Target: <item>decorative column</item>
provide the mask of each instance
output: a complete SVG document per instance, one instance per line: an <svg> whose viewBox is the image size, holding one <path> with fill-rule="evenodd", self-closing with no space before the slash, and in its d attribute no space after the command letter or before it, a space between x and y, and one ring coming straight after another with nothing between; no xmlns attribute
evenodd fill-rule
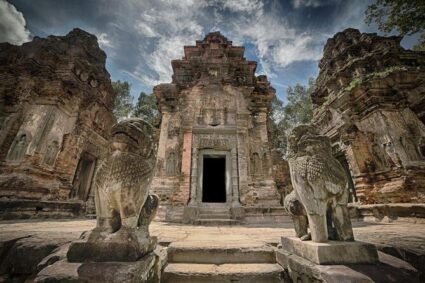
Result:
<svg viewBox="0 0 425 283"><path fill-rule="evenodd" d="M198 162L198 152L199 152L198 148L193 148L192 157L192 163L194 166L194 167L191 174L191 179L194 181L191 183L190 192L190 196L189 205L196 205L199 201L197 197L197 190L198 170L199 169Z"/></svg>
<svg viewBox="0 0 425 283"><path fill-rule="evenodd" d="M174 201L178 203L186 204L189 200L190 188L191 166L192 138L192 131L185 129L183 135L183 145L182 160L182 164L179 190L174 196Z"/></svg>
<svg viewBox="0 0 425 283"><path fill-rule="evenodd" d="M230 156L231 162L231 176L232 196L232 206L240 206L239 198L238 183L238 168L237 152L236 148L232 148Z"/></svg>

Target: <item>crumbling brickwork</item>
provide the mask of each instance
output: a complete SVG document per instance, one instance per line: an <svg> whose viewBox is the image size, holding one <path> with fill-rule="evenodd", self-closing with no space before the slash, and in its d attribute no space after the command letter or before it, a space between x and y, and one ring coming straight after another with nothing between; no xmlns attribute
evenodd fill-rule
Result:
<svg viewBox="0 0 425 283"><path fill-rule="evenodd" d="M346 163L354 182L355 192L359 201L363 203L416 202L425 202L425 152L424 148L425 134L424 118L425 86L425 53L402 49L400 45L401 37L383 37L372 34L361 33L354 29L346 29L327 41L324 50L324 55L319 65L320 73L316 82L316 89L312 95L314 107L314 122L322 133L330 137L333 143L334 153L342 163Z"/></svg>
<svg viewBox="0 0 425 283"><path fill-rule="evenodd" d="M112 112L114 97L109 75L105 68L106 54L99 48L96 37L79 29L75 29L65 36L50 36L46 38L35 37L32 41L19 46L4 43L0 44L0 170L0 199L62 201L72 199L89 200L91 183L97 162L108 150L107 140L110 128L115 122Z"/></svg>

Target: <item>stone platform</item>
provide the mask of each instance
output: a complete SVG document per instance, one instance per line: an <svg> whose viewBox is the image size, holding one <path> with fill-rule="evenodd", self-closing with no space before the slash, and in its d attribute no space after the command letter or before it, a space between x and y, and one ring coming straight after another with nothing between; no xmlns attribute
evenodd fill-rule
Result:
<svg viewBox="0 0 425 283"><path fill-rule="evenodd" d="M270 258L269 249L279 246L282 236L294 236L292 223L281 223L269 225L209 226L195 226L153 221L150 227L151 235L158 237L159 247L170 248L170 255L177 264L189 264L186 259L200 254L199 247L206 251L212 251L207 258L198 257L198 264L204 264L214 257L212 253L224 255L235 252L235 257L228 264L240 264L240 255L246 251L259 256L254 264L275 264L268 262ZM25 278L30 279L47 266L64 259L70 242L78 239L82 232L95 228L95 220L77 219L52 219L50 220L32 220L0 221L0 250L2 251L0 261L0 282L6 278ZM425 225L404 222L378 223L359 222L353 221L355 240L375 244L380 251L393 255L392 259L400 258L408 262L424 274L425 258ZM359 265L350 265L348 269L355 270ZM401 275L410 273L403 273L407 269L397 269ZM335 270L347 271L347 267L341 267ZM399 267L392 265L385 265L389 269ZM294 260L297 255L291 254L290 259ZM208 272L212 270L209 266L204 266ZM381 262L385 254L379 254ZM307 267L316 265L311 261ZM250 259L246 255L243 259ZM324 269L331 268L325 265ZM312 271L317 270L312 267ZM425 282L423 276L421 280Z"/></svg>
<svg viewBox="0 0 425 283"><path fill-rule="evenodd" d="M416 269L406 262L394 257L378 251L379 258L377 264L358 264L336 265L319 265L299 256L288 252L283 249L279 249L276 254L277 262L283 267L288 278L288 282L308 283L313 282L339 283L343 282L352 283L370 283L374 282L381 283L395 282L412 283L417 283L422 282L419 274Z"/></svg>
<svg viewBox="0 0 425 283"><path fill-rule="evenodd" d="M378 256L376 247L372 244L355 241L351 242L331 241L324 243L318 243L311 241L302 241L298 238L294 237L282 237L282 244L283 248L290 253L292 253L304 258L308 259L314 263L322 265L343 264L374 264L378 262Z"/></svg>
<svg viewBox="0 0 425 283"><path fill-rule="evenodd" d="M324 243L318 243L310 241L302 241L298 238L294 237L282 237L282 248L276 252L277 262L285 269L285 275L291 279L291 282L324 282L329 283L336 282L420 282L420 274L413 266L408 263L393 256L380 252L378 253L375 245L356 241L350 242L331 241Z"/></svg>

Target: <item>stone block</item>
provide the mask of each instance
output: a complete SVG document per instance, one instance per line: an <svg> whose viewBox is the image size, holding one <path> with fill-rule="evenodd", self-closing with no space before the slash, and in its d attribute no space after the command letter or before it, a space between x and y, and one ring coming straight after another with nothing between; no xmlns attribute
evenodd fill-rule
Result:
<svg viewBox="0 0 425 283"><path fill-rule="evenodd" d="M94 231L88 236L84 236L79 240L72 242L67 254L67 258L69 262L86 262L90 261L99 262L112 262L110 261L125 262L136 261L145 255L151 252L155 249L157 242L157 238L155 237L139 239L135 238L133 234L125 234L109 236L100 240L93 240L93 237L100 236Z"/></svg>
<svg viewBox="0 0 425 283"><path fill-rule="evenodd" d="M154 282L154 278L158 277L156 273L158 269L155 268L156 261L156 255L152 253L135 262L98 262L76 263L72 263L65 260L59 261L51 265L40 271L34 281L38 283L69 282L150 282Z"/></svg>
<svg viewBox="0 0 425 283"><path fill-rule="evenodd" d="M298 238L292 237L282 237L282 247L287 251L309 260L317 264L324 265L347 264L375 264L378 260L377 248L372 244L365 243L356 241L352 242L334 241L330 241L326 243L320 243L309 241L302 241Z"/></svg>
<svg viewBox="0 0 425 283"><path fill-rule="evenodd" d="M322 282L331 283L350 282L354 283L383 282L402 282L406 283L423 282L419 280L419 272L408 263L392 256L379 252L379 262L375 264L362 264L340 265L319 265L297 255L293 254L281 249L276 252L276 260L285 270L284 274L290 278L285 278L285 282L312 283L317 283Z"/></svg>
<svg viewBox="0 0 425 283"><path fill-rule="evenodd" d="M1 257L0 274L25 275L37 274L37 264L47 256L52 253L51 252L71 239L64 236L61 238L54 237L44 238L36 236L31 236L27 237L24 237L7 241L1 241L0 244Z"/></svg>

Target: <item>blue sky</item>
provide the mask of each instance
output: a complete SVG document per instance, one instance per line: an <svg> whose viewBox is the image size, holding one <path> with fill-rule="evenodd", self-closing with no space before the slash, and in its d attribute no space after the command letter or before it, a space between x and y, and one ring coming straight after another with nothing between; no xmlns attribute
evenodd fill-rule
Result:
<svg viewBox="0 0 425 283"><path fill-rule="evenodd" d="M107 68L113 80L126 80L132 84L132 94L136 100L141 91L151 94L153 85L171 81L171 60L183 57L183 45L194 45L196 40L200 40L209 32L218 30L236 45L245 45L245 58L258 62L257 74L266 74L276 89L278 97L285 101L287 87L297 83L306 84L310 77L316 77L318 73L318 61L322 55L323 47L327 39L337 32L349 27L356 28L363 32L377 32L376 26L367 26L364 22L364 12L371 0L262 0L85 0L16 0L10 1L0 0L0 42L7 41L18 45L28 41L35 36L64 35L74 28L78 27L96 35L100 45L107 55ZM403 40L402 45L409 49L415 43L416 37L410 37Z"/></svg>

